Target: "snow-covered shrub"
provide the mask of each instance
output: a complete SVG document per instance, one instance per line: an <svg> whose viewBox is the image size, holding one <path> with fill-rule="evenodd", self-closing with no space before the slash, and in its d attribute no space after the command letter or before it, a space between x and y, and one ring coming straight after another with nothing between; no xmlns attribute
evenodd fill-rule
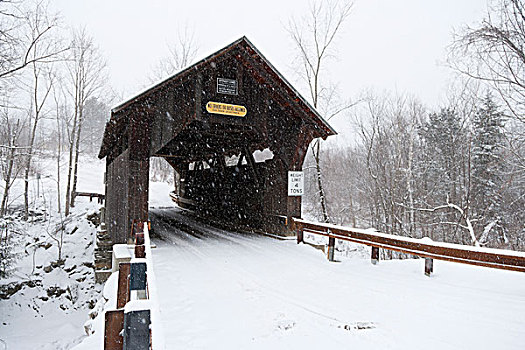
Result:
<svg viewBox="0 0 525 350"><path fill-rule="evenodd" d="M4 278L9 277L12 268L15 261L14 243L10 236L11 222L7 219L0 219L0 279Z"/></svg>

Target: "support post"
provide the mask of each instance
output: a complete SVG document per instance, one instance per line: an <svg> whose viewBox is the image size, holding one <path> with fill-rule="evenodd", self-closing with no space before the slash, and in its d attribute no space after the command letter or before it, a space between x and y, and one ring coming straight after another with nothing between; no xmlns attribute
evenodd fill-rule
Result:
<svg viewBox="0 0 525 350"><path fill-rule="evenodd" d="M372 246L371 251L371 262L374 266L375 265L379 262L379 247Z"/></svg>
<svg viewBox="0 0 525 350"><path fill-rule="evenodd" d="M148 220L148 204L149 182L149 158L151 154L150 146L152 125L151 124L155 117L155 112L144 105L142 108L130 114L128 128L128 145L129 153L127 173L128 184L127 193L127 200L124 206L128 214L128 225L135 219L137 230L132 233L142 232L143 228L143 222ZM131 243L135 240L133 236Z"/></svg>
<svg viewBox="0 0 525 350"><path fill-rule="evenodd" d="M292 225L296 232L297 240L297 244L305 242L304 241L304 233L301 225L297 225L292 218Z"/></svg>
<svg viewBox="0 0 525 350"><path fill-rule="evenodd" d="M144 222L140 220L137 220L133 219L131 223L131 227L130 232L128 238L128 244L137 244L136 241L136 235L140 233L144 234L143 233L144 229Z"/></svg>
<svg viewBox="0 0 525 350"><path fill-rule="evenodd" d="M135 247L134 251L135 255L135 258L144 258L146 257L145 250L145 244L143 228L142 226L142 232L139 232L135 233Z"/></svg>
<svg viewBox="0 0 525 350"><path fill-rule="evenodd" d="M136 258L144 258L146 257L145 250L145 245L141 244L143 245L135 245L134 251L135 257Z"/></svg>
<svg viewBox="0 0 525 350"><path fill-rule="evenodd" d="M135 234L135 244L138 245L144 245L145 241L144 236L144 232L139 232Z"/></svg>
<svg viewBox="0 0 525 350"><path fill-rule="evenodd" d="M151 321L150 310L135 310L124 313L124 322L123 350L150 350L150 329Z"/></svg>
<svg viewBox="0 0 525 350"><path fill-rule="evenodd" d="M329 261L334 261L335 245L335 238L333 237L329 237L328 248L327 256Z"/></svg>
<svg viewBox="0 0 525 350"><path fill-rule="evenodd" d="M147 285L147 266L145 262L133 262L131 264L129 284L129 290L131 295L133 293L134 298L139 299L147 299L147 291L146 293Z"/></svg>
<svg viewBox="0 0 525 350"><path fill-rule="evenodd" d="M433 259L429 258L425 258L425 274L426 276L430 276L433 272Z"/></svg>
<svg viewBox="0 0 525 350"><path fill-rule="evenodd" d="M129 299L129 283L130 267L130 263L120 263L119 266L118 280L117 295L117 306L116 304L117 309L123 308Z"/></svg>
<svg viewBox="0 0 525 350"><path fill-rule="evenodd" d="M106 228L106 210L105 206L104 206L100 208L100 224L101 230L105 230Z"/></svg>
<svg viewBox="0 0 525 350"><path fill-rule="evenodd" d="M129 286L130 290L145 290L147 283L147 276L146 278L147 270L147 266L145 262L131 263Z"/></svg>
<svg viewBox="0 0 525 350"><path fill-rule="evenodd" d="M104 342L104 350L123 350L123 340L122 331L124 327L124 309L118 310L109 310L105 312Z"/></svg>

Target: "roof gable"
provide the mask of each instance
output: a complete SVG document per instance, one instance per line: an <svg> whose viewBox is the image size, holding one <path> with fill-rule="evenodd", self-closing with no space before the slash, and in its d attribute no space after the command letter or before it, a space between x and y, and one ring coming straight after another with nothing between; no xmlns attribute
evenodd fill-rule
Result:
<svg viewBox="0 0 525 350"><path fill-rule="evenodd" d="M233 59L241 65L260 85L269 87L272 92L273 98L279 102L282 107L288 110L293 110L295 114L300 116L302 121L311 126L313 136L325 138L337 133L319 114L275 68L246 37L242 37L229 45L174 75L146 89L137 95L112 109L112 116L106 128L103 142L99 157L103 158L108 152L112 145L119 137L116 133L123 129L122 124L126 124L126 116L144 107L153 105L170 87L194 81L201 75L212 70L222 62ZM197 93L192 96L177 96L177 98L191 98L198 99Z"/></svg>

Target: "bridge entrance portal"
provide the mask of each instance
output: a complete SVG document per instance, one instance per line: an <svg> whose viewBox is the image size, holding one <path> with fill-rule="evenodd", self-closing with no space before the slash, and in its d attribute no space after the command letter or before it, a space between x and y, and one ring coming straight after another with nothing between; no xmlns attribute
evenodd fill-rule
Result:
<svg viewBox="0 0 525 350"><path fill-rule="evenodd" d="M114 244L127 242L132 219L144 221L148 219L149 158L153 156L162 157L176 170L176 183L173 197L181 207L189 207L205 215L271 232L288 231L286 224L290 217L301 217L301 197L289 197L287 191L288 171L300 170L310 142L317 137L325 138L336 133L250 42L244 37L111 110L111 118L107 123L99 157L106 158L106 224Z"/></svg>

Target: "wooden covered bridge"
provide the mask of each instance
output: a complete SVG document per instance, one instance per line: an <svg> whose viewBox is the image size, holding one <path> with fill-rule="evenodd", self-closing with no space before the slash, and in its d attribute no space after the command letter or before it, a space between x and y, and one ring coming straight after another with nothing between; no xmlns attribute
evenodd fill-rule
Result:
<svg viewBox="0 0 525 350"><path fill-rule="evenodd" d="M287 196L288 171L301 170L308 146L314 138L325 138L336 133L326 122L254 46L247 38L243 37L208 57L143 92L113 109L106 127L99 157L106 158L106 224L113 243L123 243L127 241L132 220L148 220L149 157L162 157L176 170L175 198L181 206L189 206L204 215L226 219L232 222L264 230L285 231L291 217L299 217L301 213L301 196ZM255 151L264 151L265 158L254 157Z"/></svg>

